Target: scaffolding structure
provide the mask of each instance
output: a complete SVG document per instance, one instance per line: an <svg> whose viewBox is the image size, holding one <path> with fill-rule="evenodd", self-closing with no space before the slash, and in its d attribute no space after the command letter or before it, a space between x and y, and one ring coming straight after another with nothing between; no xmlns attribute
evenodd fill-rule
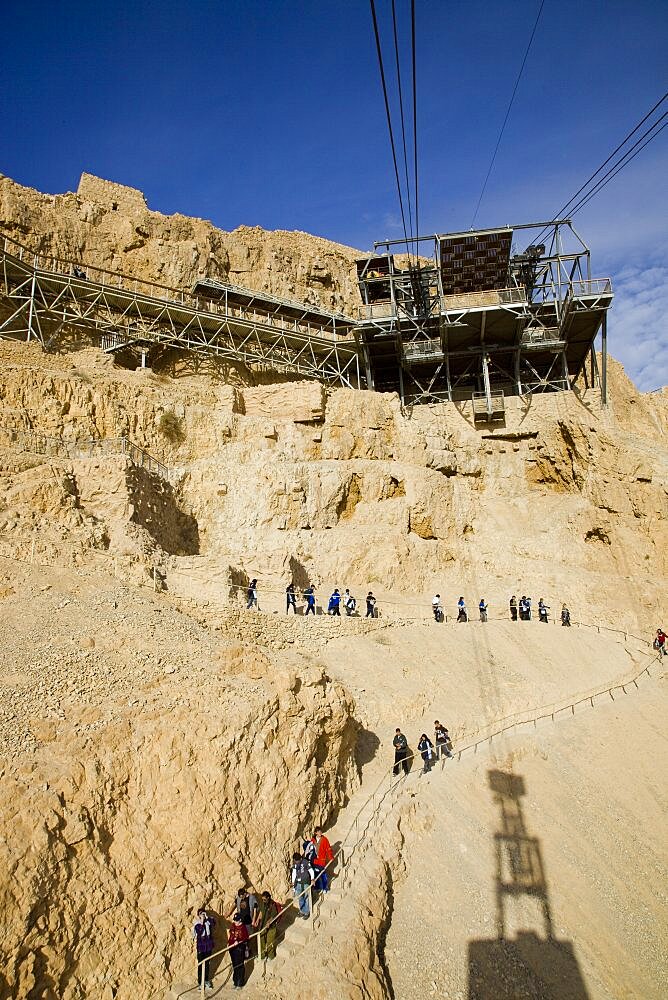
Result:
<svg viewBox="0 0 668 1000"><path fill-rule="evenodd" d="M363 349L368 387L381 391L397 391L404 404L472 400L475 420L487 421L504 418L504 397L570 389L581 374L589 385L600 385L602 400L606 402L607 312L612 300L611 279L591 277L590 251L568 219L542 223L422 237L412 244L399 240L375 243L374 254L357 262L358 281L362 302L358 332ZM602 371L599 378L594 343L600 329L602 333ZM531 245L525 245L527 231L537 232ZM517 237L525 244L522 249L512 246ZM419 247L420 255L410 253L413 245Z"/></svg>
<svg viewBox="0 0 668 1000"><path fill-rule="evenodd" d="M587 385L598 386L606 403L607 313L612 301L611 279L591 277L590 251L568 219L556 221L419 238L413 245L431 252L414 255L405 240L376 243L374 254L356 262L361 302L356 318L205 277L199 278L191 291L182 291L81 263L43 255L7 237L2 240L0 263L0 336L38 341L46 350L81 330L109 353L134 359L143 366L173 349L316 379L333 386L397 392L403 404L471 400L475 421L504 420L506 396L571 389L581 375ZM599 374L594 346L599 330L602 334L602 368ZM527 231L539 231L532 244L525 245ZM524 249L512 246L520 238Z"/></svg>
<svg viewBox="0 0 668 1000"><path fill-rule="evenodd" d="M144 363L170 347L212 355L251 366L270 366L277 370L315 378L332 385L353 388L362 387L355 321L345 316L208 280L199 281L192 292L185 292L94 267L39 254L7 237L3 238L0 265L0 336L37 341L47 350L76 329L92 336L108 354L133 352Z"/></svg>

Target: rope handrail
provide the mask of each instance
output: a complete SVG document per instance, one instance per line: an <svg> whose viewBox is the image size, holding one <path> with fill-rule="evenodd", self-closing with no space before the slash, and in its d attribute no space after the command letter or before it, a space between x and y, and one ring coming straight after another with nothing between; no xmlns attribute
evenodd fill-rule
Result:
<svg viewBox="0 0 668 1000"><path fill-rule="evenodd" d="M644 668L625 680L594 689L587 693L580 693L562 702L536 708L526 711L539 713L526 719L503 726L483 739L459 748L456 752L458 761L469 750L476 752L481 743L490 743L492 739L518 726L534 723L534 728L540 720L550 718L554 721L555 716L571 709L574 716L576 706L589 702L593 705L594 699L617 690L624 690L633 683L638 688L638 681L645 673L650 677L649 667L651 662L661 658L661 652L652 652ZM370 824L375 820L384 801L403 781L407 774L393 782L395 763L385 771L376 787L359 808L332 859L320 871L327 871L340 857L344 863L344 847L353 830L357 832L359 818L368 806L372 803L372 812L360 839L348 855L348 866L358 844L366 839ZM305 890L286 901L280 912L265 925L249 935L249 940L260 935L281 918L287 909L297 906L299 897L311 893L312 886L308 886ZM233 946L228 945L197 963L198 969L207 961L230 952ZM421 756L420 751L415 750L402 759L411 762ZM389 777L389 785L376 804L376 797ZM311 898L310 912L312 923L314 927L314 904ZM510 716L489 724L493 726L506 721ZM202 996L204 996L204 981L202 977ZM152 994L151 1000L159 994Z"/></svg>
<svg viewBox="0 0 668 1000"><path fill-rule="evenodd" d="M566 701L527 709L492 721L482 728L469 733L465 732L460 735L454 729L454 739L470 739L499 724L506 723L499 729L458 749L457 756L460 761L463 753L472 750L476 753L479 746L514 728L550 718L554 721L555 716L571 709L574 715L576 706L589 702L593 706L594 699L608 693L619 690L626 692L626 687L633 684L637 687L637 682L646 673L649 677L649 662L644 668L625 680L577 694ZM373 809L361 838L365 839L369 824L375 819L382 804L401 782L402 778L393 783L394 769L393 764L382 776L376 787L361 804L331 862L327 863L323 870L329 869L340 858L344 863L344 849L354 829L358 832L360 818L371 802ZM644 651L651 641L620 629L584 622L575 622L576 626L602 629L614 634L621 634L640 643ZM281 910L273 919L248 937L253 938L263 933L284 915L285 910L298 905L299 896L309 892L309 887L301 893L287 900ZM209 960L229 952L230 945L208 956ZM0 558L29 565L34 563L0 554ZM651 652L649 661L661 659L661 652ZM413 751L405 759L411 761L419 757L419 751ZM380 791L389 777L389 787L379 796ZM349 860L355 854L356 843L348 856ZM161 993L162 989L149 998L153 1000ZM43 568L59 568L48 564L43 564ZM313 904L310 910L313 919ZM346 875L344 870L344 887ZM505 617L499 620L509 620Z"/></svg>
<svg viewBox="0 0 668 1000"><path fill-rule="evenodd" d="M651 645L651 640L626 630L602 624L572 620L571 625L575 627L595 629L600 633L602 631L623 636L627 639L634 639L643 645ZM57 563L39 563L32 560L26 560L10 555L0 553L0 558L28 565L32 565L42 568L60 568L71 570L81 571L82 567L63 566ZM425 614L419 618L401 619L388 619L383 622L384 627L396 626L416 622L429 622L430 618ZM107 553L94 550L94 559L107 559L115 563L115 558ZM225 584L225 590L247 591L247 585ZM490 616L488 622L507 622L511 621L506 615ZM444 624L452 626L457 624L456 617L452 615L445 618ZM406 602L401 602L383 599L383 604L399 606L406 606ZM284 594L284 590L273 590L265 588L269 593ZM553 626L561 627L560 622L554 620L547 623ZM412 602L410 606L424 606L424 602ZM354 620L364 622L364 618L355 616ZM318 617L332 617L326 614ZM348 616L341 616L342 621Z"/></svg>
<svg viewBox="0 0 668 1000"><path fill-rule="evenodd" d="M571 626L595 628L635 638L642 642L647 642L644 638L636 636L627 629L617 628L603 624L583 622L571 618ZM376 599L384 606L388 605L397 607L420 608L427 608L424 600L420 601L400 600L389 598ZM285 597L285 588L277 588L263 585L261 592ZM488 616L487 622L513 621L506 613ZM458 623L457 615L445 613L443 621L439 624L453 625ZM225 589L248 592L249 584L230 584ZM431 620L431 606L428 614L426 610L419 618L408 619L414 621ZM328 617L339 617L343 619L350 617L360 621L363 615L341 615ZM544 624L561 626L561 621L555 617ZM303 588L296 588L295 596L303 592ZM467 618L467 625L476 619ZM320 586L326 593L328 588ZM366 599L360 598L359 605ZM530 620L539 621L535 616ZM305 617L294 614L293 617ZM341 594L341 601L345 596Z"/></svg>

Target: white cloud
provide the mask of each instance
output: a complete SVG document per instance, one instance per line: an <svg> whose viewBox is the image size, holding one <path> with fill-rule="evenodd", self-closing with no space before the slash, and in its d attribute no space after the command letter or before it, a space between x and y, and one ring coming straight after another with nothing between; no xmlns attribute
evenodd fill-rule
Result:
<svg viewBox="0 0 668 1000"><path fill-rule="evenodd" d="M657 388L668 383L668 252L656 259L643 262L638 260L628 263L615 273L613 288L615 296L609 315L609 327L608 347L611 354L623 363L627 372L640 389L644 391Z"/></svg>

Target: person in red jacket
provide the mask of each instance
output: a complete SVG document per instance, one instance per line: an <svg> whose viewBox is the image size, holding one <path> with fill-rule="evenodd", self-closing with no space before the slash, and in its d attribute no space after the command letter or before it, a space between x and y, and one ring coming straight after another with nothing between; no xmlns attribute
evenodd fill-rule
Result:
<svg viewBox="0 0 668 1000"><path fill-rule="evenodd" d="M322 892L327 892L329 889L329 871L326 866L334 859L333 852L329 840L323 833L321 828L316 828L312 841L315 847L316 854L313 864L318 872L318 877L316 878L315 887Z"/></svg>
<svg viewBox="0 0 668 1000"><path fill-rule="evenodd" d="M662 628L657 629L656 637L654 641L654 648L665 655L667 655L668 651L666 647L666 634Z"/></svg>
<svg viewBox="0 0 668 1000"><path fill-rule="evenodd" d="M235 913L233 917L233 922L228 935L228 945L230 949L230 955L233 967L233 989L241 989L245 983L245 970L244 965L247 945L249 940L249 935L247 927L243 924L240 913Z"/></svg>

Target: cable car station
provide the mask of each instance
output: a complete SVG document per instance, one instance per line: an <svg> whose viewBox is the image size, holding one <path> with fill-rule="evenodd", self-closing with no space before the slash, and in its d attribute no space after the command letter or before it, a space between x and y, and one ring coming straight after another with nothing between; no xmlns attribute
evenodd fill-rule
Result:
<svg viewBox="0 0 668 1000"><path fill-rule="evenodd" d="M568 390L580 375L588 385L600 384L604 402L607 348L606 315L613 296L609 278L591 278L590 252L568 219L557 221L424 237L413 241L386 241L375 244L375 254L356 262L362 305L356 330L363 353L368 387L380 391L396 391L405 405L444 401L472 400L476 420L492 421L503 417L505 396ZM600 329L603 337L602 374L599 379L594 343Z"/></svg>
<svg viewBox="0 0 668 1000"><path fill-rule="evenodd" d="M0 253L0 335L39 340L47 350L73 328L87 331L105 352L151 364L166 350L215 355L246 364L319 379L330 385L399 393L402 405L471 400L476 422L503 420L505 397L571 389L580 376L588 386L600 385L602 398L606 403L607 312L613 298L610 279L591 277L590 251L568 219L557 221L375 243L373 254L356 261L360 302L350 316L202 277L190 292L158 286L76 262L43 257L5 237ZM599 375L594 345L599 329L602 333L602 371Z"/></svg>

